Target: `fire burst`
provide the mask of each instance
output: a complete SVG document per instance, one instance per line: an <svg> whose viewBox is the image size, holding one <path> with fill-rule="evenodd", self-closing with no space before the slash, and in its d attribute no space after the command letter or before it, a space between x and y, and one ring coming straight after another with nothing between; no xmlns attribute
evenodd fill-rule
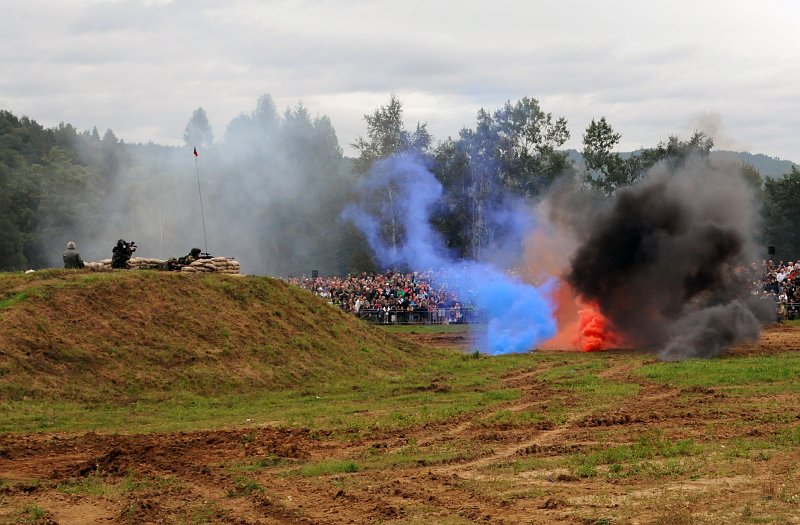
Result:
<svg viewBox="0 0 800 525"><path fill-rule="evenodd" d="M582 301L567 282L560 281L551 294L550 298L555 308L555 315L558 325L558 334L541 345L542 349L560 350L571 348L587 352L602 351L621 347L623 340L621 336L613 330L611 323L600 311L596 304Z"/></svg>
<svg viewBox="0 0 800 525"><path fill-rule="evenodd" d="M580 349L585 352L601 351L620 347L620 337L612 331L609 321L605 318L595 305L586 305L578 311L579 321L579 339Z"/></svg>

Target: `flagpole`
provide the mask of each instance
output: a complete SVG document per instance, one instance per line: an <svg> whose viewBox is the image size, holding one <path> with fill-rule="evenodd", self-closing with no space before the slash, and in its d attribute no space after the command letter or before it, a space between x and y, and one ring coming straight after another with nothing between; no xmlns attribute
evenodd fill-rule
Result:
<svg viewBox="0 0 800 525"><path fill-rule="evenodd" d="M198 159L198 155L196 147L194 147L194 154L195 158L196 170L198 189L201 211L201 215L203 228L205 248L205 253L208 253L206 230L204 218L204 213L202 195L199 174Z"/></svg>

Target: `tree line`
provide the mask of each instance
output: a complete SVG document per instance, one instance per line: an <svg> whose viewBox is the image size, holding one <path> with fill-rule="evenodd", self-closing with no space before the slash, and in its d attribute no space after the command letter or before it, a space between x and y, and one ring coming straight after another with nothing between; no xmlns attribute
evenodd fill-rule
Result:
<svg viewBox="0 0 800 525"><path fill-rule="evenodd" d="M691 156L708 160L714 139L698 131L685 140L673 135L654 146L626 154L614 152L622 136L603 117L591 121L583 132L581 158L577 160L563 148L570 137L566 119L545 112L535 98L524 97L493 110L479 109L473 127L465 127L455 136L437 142L422 122L410 127L403 120L403 105L396 96L364 117L365 131L354 143L355 158L344 157L330 118L315 116L301 103L280 113L269 95L263 95L252 111L233 118L220 138L215 137L203 108L196 109L184 129L184 147L125 143L111 132L79 131L68 123L47 129L31 119L0 110L0 271L60 266L60 252L67 240L78 240L86 259L105 258L116 238L133 236L155 256L179 255L202 242L198 196L206 202L209 250L239 258L250 273L281 275L309 273L313 267L328 275L377 269L360 233L340 218L342 208L358 199L358 183L373 169L380 169L379 161L399 154L413 156L434 174L443 187L443 196L430 220L456 257L484 259L498 239L513 239L514 228L502 210L532 202L560 178L579 178L587 189L605 197L640 180L656 164L679 170ZM777 246L782 259L800 256L800 172L794 167L780 178L763 178L753 166L741 163L732 167L750 182L763 213L763 243ZM369 197L391 215L392 188ZM196 147L203 162L192 165L186 152ZM402 237L403 231L392 231L394 221L387 220L384 235Z"/></svg>

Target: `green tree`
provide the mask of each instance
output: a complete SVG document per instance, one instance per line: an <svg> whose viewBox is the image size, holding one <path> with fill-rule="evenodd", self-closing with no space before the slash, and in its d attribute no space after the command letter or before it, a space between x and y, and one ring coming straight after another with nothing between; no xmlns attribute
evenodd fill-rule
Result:
<svg viewBox="0 0 800 525"><path fill-rule="evenodd" d="M761 193L763 185L763 179L759 171L755 167L750 164L745 162L740 162L738 168L742 176L758 195Z"/></svg>
<svg viewBox="0 0 800 525"><path fill-rule="evenodd" d="M634 156L632 163L637 174L634 180L640 177L656 164L663 162L668 169L675 171L684 165L689 158L694 156L707 159L710 152L713 147L713 139L703 132L695 131L691 137L685 141L680 140L677 136L671 135L666 142L661 142L654 148L645 149Z"/></svg>
<svg viewBox="0 0 800 525"><path fill-rule="evenodd" d="M767 178L764 185L765 223L764 222L765 238L767 244L776 246L784 259L789 258L794 259L800 256L800 208L797 204L800 200L800 170L793 166L790 172L779 179Z"/></svg>
<svg viewBox="0 0 800 525"><path fill-rule="evenodd" d="M377 108L372 115L367 114L363 116L367 126L367 137L360 137L352 145L360 153L354 162L355 171L363 176L375 167L376 162L401 154L427 156L432 139L425 124L418 123L414 131L409 131L404 127L402 103L393 94L388 105ZM396 249L404 234L400 225L399 216L402 207L398 199L397 181L395 180L369 196L369 204L384 211L379 214L385 221L382 226L382 232L389 246Z"/></svg>
<svg viewBox="0 0 800 525"><path fill-rule="evenodd" d="M16 216L12 200L12 195L9 186L7 171L0 163L0 271L6 271L20 269L25 265L26 260L23 254L23 236L17 224L18 217Z"/></svg>
<svg viewBox="0 0 800 525"><path fill-rule="evenodd" d="M501 166L503 181L506 186L519 195L526 197L533 197L559 176L572 170L566 153L558 150L570 137L565 117L554 119L551 113L544 113L537 99L525 97L513 104L509 101L500 109L494 113L494 125L497 131L498 142L496 146Z"/></svg>
<svg viewBox="0 0 800 525"><path fill-rule="evenodd" d="M418 123L413 133L404 128L402 104L396 96L392 95L388 105L377 108L372 115L365 114L364 119L367 125L367 137L360 137L351 145L360 153L355 162L355 168L358 173L365 174L369 171L375 161L388 158L399 153L428 153L432 139L427 129L427 124Z"/></svg>
<svg viewBox="0 0 800 525"><path fill-rule="evenodd" d="M653 167L660 164L673 172L684 166L687 160L692 157L698 157L708 161L710 151L713 147L713 139L702 132L696 132L686 141L672 134L666 141L659 142L655 147L639 150L624 158L619 154L611 152L613 148L620 141L621 135L615 132L603 116L599 121L592 120L583 137L583 156L586 167L585 179L591 186L608 194L637 182Z"/></svg>
<svg viewBox="0 0 800 525"><path fill-rule="evenodd" d="M531 198L538 194L558 177L574 171L566 153L558 150L569 138L566 120L544 112L536 99L525 97L514 103L509 102L493 113L482 108L478 112L474 129L462 129L457 140L449 140L439 145L434 154L434 172L444 188L444 201L435 220L436 225L445 237L447 245L460 256L481 259L486 246L495 241L501 241L509 231L497 214L507 208L512 198Z"/></svg>
<svg viewBox="0 0 800 525"><path fill-rule="evenodd" d="M467 218L463 225L467 242L463 249L463 255L480 260L482 248L487 245L493 233L491 221L492 213L498 207L502 194L501 189L504 177L503 165L500 159L499 145L502 139L498 127L490 113L481 108L477 116L475 130L462 130L460 143L468 158L467 170L460 175L465 179L459 189L464 192L461 202L467 207L461 213Z"/></svg>
<svg viewBox="0 0 800 525"><path fill-rule="evenodd" d="M347 180L343 157L335 132L328 117L312 118L308 110L301 102L294 107L285 111L279 134L279 150L285 158L285 165L280 176L292 179L295 190L292 199L278 198L271 203L269 213L270 219L280 233L264 240L266 249L284 255L276 271L281 274L292 274L302 270L309 274L312 263L316 269L324 264L327 269L344 274L350 263L350 252L346 249L352 245L351 231L340 226L338 219L347 199L351 183Z"/></svg>
<svg viewBox="0 0 800 525"><path fill-rule="evenodd" d="M256 107L251 116L251 120L259 127L266 131L280 127L281 121L272 97L268 94L264 94L258 99Z"/></svg>
<svg viewBox="0 0 800 525"><path fill-rule="evenodd" d="M627 162L617 153L612 153L612 149L619 143L621 135L615 132L604 116L598 121L592 120L583 137L583 158L586 165L586 181L592 186L608 194L622 187L627 186L635 182L634 178L637 174L633 169L633 163Z"/></svg>
<svg viewBox="0 0 800 525"><path fill-rule="evenodd" d="M103 193L101 187L101 175L88 167L73 163L66 150L54 146L48 154L42 167L41 188L38 234L43 244L49 251L53 245L60 245L71 239L79 231L88 235L101 220Z"/></svg>
<svg viewBox="0 0 800 525"><path fill-rule="evenodd" d="M214 139L214 135L208 120L207 114L202 107L198 107L193 113L185 129L183 136L184 141L187 146L203 146L207 147L213 144Z"/></svg>
<svg viewBox="0 0 800 525"><path fill-rule="evenodd" d="M345 159L329 117L314 117L301 101L278 115L270 95L262 95L252 112L242 113L230 122L216 153L219 164L208 168L206 172L218 178L204 194L208 202L224 206L225 216L224 224L242 224L240 235L248 237L247 256L259 256L252 271L281 275L308 273L314 268L326 273L344 273L349 268L353 246L352 231L340 225L339 216L353 186L352 168ZM227 231L213 231L215 222L210 221L209 238L229 235Z"/></svg>
<svg viewBox="0 0 800 525"><path fill-rule="evenodd" d="M447 247L460 257L466 256L471 243L471 235L467 226L472 218L472 200L473 194L469 191L472 183L469 167L469 156L467 152L462 146L461 142L449 138L437 146L433 155L433 172L444 188L443 197L438 210L435 210L432 220L434 226L442 235Z"/></svg>

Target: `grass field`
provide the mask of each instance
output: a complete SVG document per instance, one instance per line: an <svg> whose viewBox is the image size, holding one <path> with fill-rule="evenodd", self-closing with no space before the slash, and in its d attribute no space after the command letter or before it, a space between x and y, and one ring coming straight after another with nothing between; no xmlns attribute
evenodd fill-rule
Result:
<svg viewBox="0 0 800 525"><path fill-rule="evenodd" d="M644 355L613 353L596 354L545 352L491 358L458 352L377 382L348 377L313 388L207 398L189 396L123 407L93 404L58 405L23 401L3 404L3 432L54 432L89 430L124 434L148 432L158 444L166 431L193 432L237 428L237 445L254 444L250 454L233 453L220 461L229 473L222 507L240 498L273 500L282 491L274 486L300 486L318 496L338 487L347 494L368 494L370 484L410 483L423 471L458 477L456 494L486 503L488 515L501 516L510 508L509 523L530 511L529 505L546 506L553 522L632 523L640 516L649 517L641 523L792 523L800 508L800 422L799 353L661 364ZM124 501L156 492L160 482L132 471L122 478L97 470L89 477L69 477L56 483L35 479L2 481L9 489L40 482L44 493L78 494L86 498ZM258 450L266 428L307 432L307 457ZM469 519L433 520L417 494L401 507L403 519L386 519L394 523L468 523ZM18 511L1 524L36 515L26 498L5 498ZM201 514L188 523L217 523L214 513ZM282 512L297 511L287 503ZM737 496L726 497L733 485ZM324 455L312 452L324 445Z"/></svg>
<svg viewBox="0 0 800 525"><path fill-rule="evenodd" d="M113 337L76 348L53 339L53 346L3 347L0 364L0 524L91 523L484 523L657 524L800 523L800 328L786 324L769 328L759 342L717 359L664 363L647 354L625 351L590 353L548 351L490 357L470 352L463 325L371 328L270 281L206 283L201 295L216 310L214 319L196 310L192 315L231 333L225 338L211 338L187 317L163 322L165 332L186 323L198 337L185 345L195 358L174 363L155 350L156 359L113 344ZM87 288L57 274L29 283L0 284L6 342L42 341L24 334L70 326L72 317L54 318L21 332L22 312L47 311L67 293L98 298L111 278L99 278ZM34 370L59 372L68 387L100 358L93 354L116 357L136 372L132 377L115 372L97 380L103 389L126 384L130 392L103 400L76 384L59 400L22 381ZM151 299L161 288L179 296L186 282L146 275L139 284ZM192 383L199 375L175 374L180 380L166 383L164 365L195 368L217 383L213 388ZM262 303L261 293L309 305L281 317ZM142 312L109 299L104 308L134 324ZM269 323L247 323L236 319L250 309ZM259 376L269 369L275 381L239 380L236 375ZM251 341L238 350L221 351L230 340ZM293 331L288 326L316 327L315 315L324 316L324 326ZM113 323L98 311L93 319L100 327ZM236 310L229 316L223 311L232 297ZM339 326L339 335L330 336L329 326Z"/></svg>

